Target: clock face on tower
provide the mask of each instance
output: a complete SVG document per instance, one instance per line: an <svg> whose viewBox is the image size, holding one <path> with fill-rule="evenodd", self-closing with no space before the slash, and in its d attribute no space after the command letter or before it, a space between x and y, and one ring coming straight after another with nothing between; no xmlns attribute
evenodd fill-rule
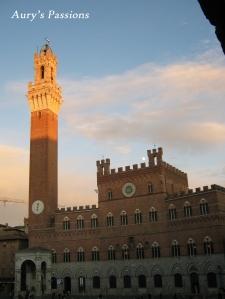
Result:
<svg viewBox="0 0 225 299"><path fill-rule="evenodd" d="M44 204L41 200L37 200L33 202L32 207L32 212L37 215L42 213L44 209Z"/></svg>
<svg viewBox="0 0 225 299"><path fill-rule="evenodd" d="M125 183L122 189L122 192L124 196L128 197L132 197L134 194L136 190L136 188L134 184L130 183L126 183L126 185Z"/></svg>

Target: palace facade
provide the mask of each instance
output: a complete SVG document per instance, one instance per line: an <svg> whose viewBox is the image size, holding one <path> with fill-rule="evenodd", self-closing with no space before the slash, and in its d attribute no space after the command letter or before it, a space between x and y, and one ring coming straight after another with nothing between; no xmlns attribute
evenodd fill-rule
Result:
<svg viewBox="0 0 225 299"><path fill-rule="evenodd" d="M29 248L17 252L15 271L16 282L15 295L28 289L39 296L66 291L73 295L102 296L106 298L134 298L131 296L143 296L143 298L200 294L205 296L221 294L225 285L224 277L225 273L224 255L225 251L225 188L217 185L206 186L191 191L188 187L188 179L187 174L164 161L162 148L147 150L148 162L114 169L110 168L110 159L105 159L97 162L98 205L58 208L57 189L57 176L58 113L62 102L61 90L56 81L57 58L47 43L34 57L35 78L33 83L29 83L27 95L31 113L30 166L29 191L29 217L28 221L29 239Z"/></svg>

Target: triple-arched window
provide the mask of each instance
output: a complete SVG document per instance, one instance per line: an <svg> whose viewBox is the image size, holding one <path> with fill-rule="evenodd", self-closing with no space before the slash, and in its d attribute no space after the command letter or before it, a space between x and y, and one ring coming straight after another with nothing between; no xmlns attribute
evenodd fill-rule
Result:
<svg viewBox="0 0 225 299"><path fill-rule="evenodd" d="M128 260L130 258L129 253L129 248L125 243L122 247L122 259L124 260Z"/></svg>
<svg viewBox="0 0 225 299"><path fill-rule="evenodd" d="M106 220L106 225L110 227L114 226L114 217L112 213L110 211L107 215Z"/></svg>
<svg viewBox="0 0 225 299"><path fill-rule="evenodd" d="M144 259L144 248L142 244L140 243L139 243L136 248L136 258L139 259Z"/></svg>
<svg viewBox="0 0 225 299"><path fill-rule="evenodd" d="M92 261L99 261L100 260L100 256L98 246L97 248L96 246L92 248Z"/></svg>
<svg viewBox="0 0 225 299"><path fill-rule="evenodd" d="M81 215L80 214L77 218L77 229L83 229L84 227L84 217Z"/></svg>
<svg viewBox="0 0 225 299"><path fill-rule="evenodd" d="M140 210L138 209L136 209L134 215L134 220L135 224L141 224L142 222L142 214Z"/></svg>
<svg viewBox="0 0 225 299"><path fill-rule="evenodd" d="M64 249L63 259L65 263L68 262L70 262L70 250L67 248Z"/></svg>
<svg viewBox="0 0 225 299"><path fill-rule="evenodd" d="M206 200L207 199L202 198L200 201L200 207L199 205L200 211L200 215L205 215L209 214L209 210L208 203Z"/></svg>
<svg viewBox="0 0 225 299"><path fill-rule="evenodd" d="M197 247L195 241L191 238L189 238L188 241L187 245L188 253L189 256L196 256L197 252Z"/></svg>
<svg viewBox="0 0 225 299"><path fill-rule="evenodd" d="M69 230L70 228L70 219L68 217L64 217L63 222L63 229L65 230Z"/></svg>
<svg viewBox="0 0 225 299"><path fill-rule="evenodd" d="M115 250L113 246L111 244L108 248L108 260L115 260Z"/></svg>
<svg viewBox="0 0 225 299"><path fill-rule="evenodd" d="M204 249L204 254L206 255L210 255L214 253L214 249L212 239L208 236L207 235L204 239L203 243Z"/></svg>
<svg viewBox="0 0 225 299"><path fill-rule="evenodd" d="M159 243L155 241L154 243L153 241L152 248L152 258L159 258L160 256L160 248Z"/></svg>
<svg viewBox="0 0 225 299"><path fill-rule="evenodd" d="M169 219L172 220L176 219L177 218L177 214L175 205L174 204L170 204L169 207L168 211L169 213Z"/></svg>
<svg viewBox="0 0 225 299"><path fill-rule="evenodd" d="M91 219L91 227L93 228L97 228L98 226L98 218L96 214L92 214Z"/></svg>
<svg viewBox="0 0 225 299"><path fill-rule="evenodd" d="M123 225L128 225L128 217L126 211L122 211L120 215L120 224Z"/></svg>
<svg viewBox="0 0 225 299"><path fill-rule="evenodd" d="M171 251L173 257L179 257L180 255L180 246L177 240L173 240L172 242L171 249L172 253Z"/></svg>
<svg viewBox="0 0 225 299"><path fill-rule="evenodd" d="M153 207L152 206L149 212L149 221L152 222L157 222L158 220L158 215L157 210Z"/></svg>
<svg viewBox="0 0 225 299"><path fill-rule="evenodd" d="M79 247L77 251L77 261L80 262L84 262L85 260L85 253L83 247Z"/></svg>
<svg viewBox="0 0 225 299"><path fill-rule="evenodd" d="M184 216L187 217L191 217L192 215L192 208L190 202L186 201L184 204Z"/></svg>

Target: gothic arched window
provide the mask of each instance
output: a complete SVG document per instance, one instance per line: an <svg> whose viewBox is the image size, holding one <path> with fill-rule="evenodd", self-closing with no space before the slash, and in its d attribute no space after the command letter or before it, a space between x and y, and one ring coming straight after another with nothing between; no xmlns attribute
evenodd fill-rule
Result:
<svg viewBox="0 0 225 299"><path fill-rule="evenodd" d="M169 219L172 220L176 219L177 217L176 208L174 204L170 204L169 208L168 212L169 210Z"/></svg>
<svg viewBox="0 0 225 299"><path fill-rule="evenodd" d="M113 246L111 244L108 249L108 260L115 260L115 250Z"/></svg>
<svg viewBox="0 0 225 299"><path fill-rule="evenodd" d="M142 222L142 214L140 210L138 209L136 209L135 212L134 216L134 220L135 224L141 224Z"/></svg>
<svg viewBox="0 0 225 299"><path fill-rule="evenodd" d="M149 212L149 221L152 222L156 222L158 219L158 215L157 210L153 207L152 206Z"/></svg>
<svg viewBox="0 0 225 299"><path fill-rule="evenodd" d="M129 258L129 249L127 245L125 243L122 247L122 259L124 260L128 260Z"/></svg>
<svg viewBox="0 0 225 299"><path fill-rule="evenodd" d="M209 212L208 202L203 198L200 200L200 207L199 205L200 209L200 215L207 215Z"/></svg>
<svg viewBox="0 0 225 299"><path fill-rule="evenodd" d="M84 262L85 260L85 253L83 247L79 247L77 251L77 261L80 262Z"/></svg>
<svg viewBox="0 0 225 299"><path fill-rule="evenodd" d="M68 217L64 217L63 222L63 229L65 230L69 230L70 228L70 221Z"/></svg>
<svg viewBox="0 0 225 299"><path fill-rule="evenodd" d="M171 249L172 253L172 256L175 257L179 257L180 255L180 245L179 245L177 240L173 240L172 243Z"/></svg>
<svg viewBox="0 0 225 299"><path fill-rule="evenodd" d="M206 236L204 239L203 243L204 245L204 254L206 255L210 255L214 253L214 249L212 239L210 237Z"/></svg>
<svg viewBox="0 0 225 299"><path fill-rule="evenodd" d="M80 214L77 218L77 229L83 229L84 227L84 217L81 215Z"/></svg>
<svg viewBox="0 0 225 299"><path fill-rule="evenodd" d="M96 214L93 214L91 217L91 227L94 228L98 227L98 218Z"/></svg>
<svg viewBox="0 0 225 299"><path fill-rule="evenodd" d="M114 217L112 213L110 212L107 214L106 221L107 226L112 227L110 226L114 226Z"/></svg>
<svg viewBox="0 0 225 299"><path fill-rule="evenodd" d="M153 242L152 247L152 258L159 258L160 256L160 247L158 243L159 242Z"/></svg>
<svg viewBox="0 0 225 299"><path fill-rule="evenodd" d="M92 261L99 261L100 259L99 250L96 246L92 248Z"/></svg>
<svg viewBox="0 0 225 299"><path fill-rule="evenodd" d="M196 256L197 253L197 249L196 244L194 240L190 238L188 241L187 247L188 249L188 255L191 256Z"/></svg>
<svg viewBox="0 0 225 299"><path fill-rule="evenodd" d="M144 259L144 248L142 244L140 243L139 243L136 248L136 255L137 259Z"/></svg>
<svg viewBox="0 0 225 299"><path fill-rule="evenodd" d="M184 216L187 217L191 217L192 215L192 209L191 205L187 200L184 205Z"/></svg>
<svg viewBox="0 0 225 299"><path fill-rule="evenodd" d="M128 223L128 219L126 211L122 211L120 215L120 221L121 225L127 225Z"/></svg>
<svg viewBox="0 0 225 299"><path fill-rule="evenodd" d="M70 251L67 247L65 250L64 248L64 262L67 263L65 262L70 262Z"/></svg>

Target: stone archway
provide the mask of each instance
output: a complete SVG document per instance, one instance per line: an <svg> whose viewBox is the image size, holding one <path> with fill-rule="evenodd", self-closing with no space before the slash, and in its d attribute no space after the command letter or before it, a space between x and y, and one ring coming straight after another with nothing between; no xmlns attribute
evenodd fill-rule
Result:
<svg viewBox="0 0 225 299"><path fill-rule="evenodd" d="M64 276L64 291L65 293L69 293L70 295L71 291L71 277L70 276L66 276L65 278Z"/></svg>
<svg viewBox="0 0 225 299"><path fill-rule="evenodd" d="M28 290L30 291L35 289L36 273L36 267L35 263L31 260L26 260L22 263L21 268L21 272L20 291L22 292Z"/></svg>
<svg viewBox="0 0 225 299"><path fill-rule="evenodd" d="M24 295L23 293L27 290L32 292L34 296L38 297L44 295L51 294L51 251L43 248L30 248L21 250L16 253L15 260L15 298L20 294Z"/></svg>
<svg viewBox="0 0 225 299"><path fill-rule="evenodd" d="M79 293L85 293L86 285L86 280L84 276L79 276L78 279L78 289Z"/></svg>
<svg viewBox="0 0 225 299"><path fill-rule="evenodd" d="M194 272L190 273L191 291L194 294L199 294L200 292L199 278L198 273Z"/></svg>
<svg viewBox="0 0 225 299"><path fill-rule="evenodd" d="M41 265L41 289L42 295L44 295L46 291L46 271L47 265L46 267L46 262L42 262Z"/></svg>

